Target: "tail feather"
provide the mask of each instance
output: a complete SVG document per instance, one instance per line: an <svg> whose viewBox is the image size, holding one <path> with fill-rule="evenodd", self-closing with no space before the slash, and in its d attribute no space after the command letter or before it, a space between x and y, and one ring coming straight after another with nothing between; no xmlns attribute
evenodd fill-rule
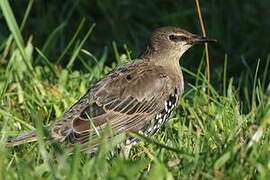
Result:
<svg viewBox="0 0 270 180"><path fill-rule="evenodd" d="M28 132L22 134L17 137L12 138L7 141L7 146L16 146L27 143L37 141L37 135L35 130Z"/></svg>

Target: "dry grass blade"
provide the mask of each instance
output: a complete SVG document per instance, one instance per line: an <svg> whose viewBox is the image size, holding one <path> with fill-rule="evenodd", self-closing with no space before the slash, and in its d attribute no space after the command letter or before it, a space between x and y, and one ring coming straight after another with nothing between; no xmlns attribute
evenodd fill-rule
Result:
<svg viewBox="0 0 270 180"><path fill-rule="evenodd" d="M205 43L205 52L206 60L207 68L207 72L208 88L208 96L210 96L210 91L209 87L211 78L210 75L210 65L209 54L208 45L209 44ZM206 37L206 33L204 23L202 16L201 11L199 0L195 0L196 4L196 6L198 14L201 27L202 31L204 37Z"/></svg>

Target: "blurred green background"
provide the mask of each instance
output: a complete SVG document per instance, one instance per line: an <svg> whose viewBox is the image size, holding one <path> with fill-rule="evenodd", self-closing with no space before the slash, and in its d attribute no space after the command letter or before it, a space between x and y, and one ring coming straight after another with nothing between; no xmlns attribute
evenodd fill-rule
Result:
<svg viewBox="0 0 270 180"><path fill-rule="evenodd" d="M67 0L63 1L51 0L35 0L23 31L23 35L26 42L31 35L33 38L33 44L41 50L50 35L54 32L57 34L50 40L48 47L43 48L43 53L54 63L68 43L76 31L82 19L85 18L86 22L79 34L81 40L90 26L96 22L96 27L83 47L99 58L104 52L104 48L107 48L109 57L107 61L108 64L115 61L112 46L112 42L116 42L120 53L125 53L124 46L125 44L131 52L131 57L136 57L144 46L151 31L157 27L167 25L175 25L181 27L194 33L201 34L201 30L198 17L196 10L195 1L176 0L157 0L145 1L123 0L114 1L110 0ZM228 73L229 77L233 77L237 82L241 81L242 73L250 73L249 77L252 79L258 61L260 58L260 67L265 67L270 50L270 45L269 41L270 33L270 22L268 17L270 17L270 0L259 0L255 1L251 0L210 0L208 1L201 1L201 7L205 25L208 36L218 40L219 44L210 46L212 78L213 84L219 84L218 80L216 80L223 68L225 56L227 54L228 62ZM180 63L185 67L195 71L200 61L202 50L202 46L191 50L186 54L184 60ZM10 0L16 18L19 24L22 20L24 15L29 1L25 0ZM1 14L0 19L0 41L4 41L9 34L9 31L5 23L3 16ZM67 63L68 55L59 63L64 66ZM80 69L81 65L77 62L75 68ZM263 72L264 68L260 68L258 72ZM41 63L37 61L33 63Z"/></svg>

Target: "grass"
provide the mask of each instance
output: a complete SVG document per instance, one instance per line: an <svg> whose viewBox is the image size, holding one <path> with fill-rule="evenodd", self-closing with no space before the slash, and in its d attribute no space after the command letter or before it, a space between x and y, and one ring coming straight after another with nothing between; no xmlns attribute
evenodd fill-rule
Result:
<svg viewBox="0 0 270 180"><path fill-rule="evenodd" d="M41 137L37 143L28 144L13 148L5 148L5 143L8 136L14 136L37 127L39 136L43 136L42 126L53 123L82 95L86 92L88 87L117 65L130 60L130 49L124 46L125 52L119 52L119 44L113 43L113 55L109 59L106 47L100 56L94 54L83 48L85 43L95 30L94 26L87 26L83 19L64 49L63 53L53 59L48 57L46 52L64 25L60 25L49 37L42 48L34 47L31 36L26 42L22 39L23 24L19 27L6 0L1 0L0 4L4 17L11 32L1 44L0 64L0 179L214 179L270 179L270 150L269 146L270 138L269 126L270 120L270 98L269 85L266 80L269 73L269 57L266 66L262 66L259 60L254 74L248 65L242 69L242 74L236 78L229 78L227 74L227 67L228 57L224 56L224 67L216 73L216 80L221 86L208 84L205 71L204 52L201 56L201 63L196 72L183 68L185 77L188 77L185 88L185 92L169 122L152 138L139 137L143 141L133 148L128 160L124 159L115 149L116 145L122 140L122 136L114 138L111 143L103 143L95 155L81 153L79 146L75 148L73 154L69 155L62 147L51 142L43 141ZM88 30L86 35L80 36L81 29L86 26ZM66 65L60 65L54 62L63 60L67 61ZM80 70L76 70L76 64L80 64ZM207 89L209 88L211 96L209 100ZM112 58L114 63L107 64ZM28 7L32 7L32 1L30 1ZM26 11L24 20L29 15ZM263 76L258 76L261 71Z"/></svg>

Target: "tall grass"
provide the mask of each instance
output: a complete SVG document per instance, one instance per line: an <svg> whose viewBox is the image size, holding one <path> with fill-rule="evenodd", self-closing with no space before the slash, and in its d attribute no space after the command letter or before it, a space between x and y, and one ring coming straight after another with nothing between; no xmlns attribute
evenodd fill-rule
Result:
<svg viewBox="0 0 270 180"><path fill-rule="evenodd" d="M258 63L255 74L248 70L248 66L242 69L243 73L239 78L228 78L227 73L228 56L224 57L224 68L218 72L217 81L221 84L221 88L214 86L207 81L204 70L206 66L203 57L197 72L193 72L188 69L183 68L184 74L190 81L186 82L185 92L169 122L153 137L149 138L137 136L142 142L133 148L128 159L123 158L116 150L116 146L124 137L117 137L109 143L102 143L96 154L81 153L79 146L75 148L72 155L63 146L40 139L37 143L28 144L13 148L6 148L5 143L8 136L14 136L26 131L36 128L40 137L46 135L42 127L54 123L87 89L94 82L112 69L117 64L122 63L130 59L129 49L125 46L126 53L119 52L117 44L113 43L113 47L115 56L113 64L108 65L108 52L106 47L100 57L83 48L84 42L92 36L95 31L94 26L85 25L85 20L81 21L62 54L52 59L46 56L47 49L54 43L52 39L56 38L62 26L58 27L47 40L43 47L34 47L31 36L28 40L23 40L22 33L7 0L2 0L0 4L3 15L11 33L1 45L6 50L1 52L0 83L0 179L192 179L252 179L256 178L269 179L270 175L269 152L269 146L270 134L269 130L270 114L270 106L269 85L265 79L269 74L269 66L263 67ZM53 62L67 60L67 66L61 66ZM88 32L84 36L80 33L83 26L87 26ZM82 63L81 69L77 70L73 65L77 63ZM265 78L259 79L257 75L262 70ZM207 87L212 95L208 100ZM243 91L246 93L243 97L238 94ZM26 10L25 18L29 14ZM31 7L31 0L28 7ZM69 56L67 52L72 52Z"/></svg>

